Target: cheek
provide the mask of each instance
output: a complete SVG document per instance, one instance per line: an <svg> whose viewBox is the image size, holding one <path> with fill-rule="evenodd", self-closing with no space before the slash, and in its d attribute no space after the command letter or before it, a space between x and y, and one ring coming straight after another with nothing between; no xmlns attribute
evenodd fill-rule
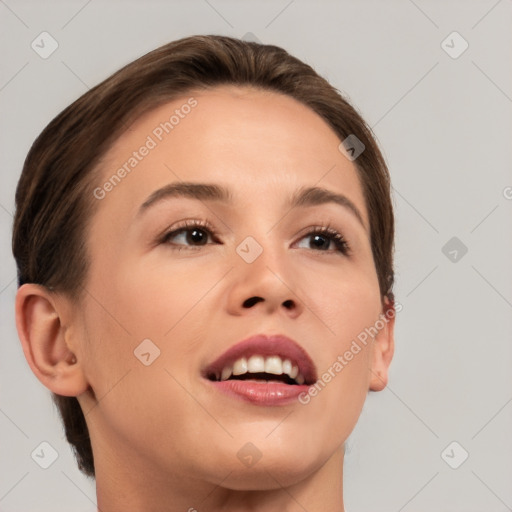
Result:
<svg viewBox="0 0 512 512"><path fill-rule="evenodd" d="M129 320L133 333L139 338L152 337L166 343L186 326L209 323L208 317L204 317L204 304L209 304L216 293L215 287L231 268L224 263L212 263L203 258L191 259L187 261L169 262L162 258L163 263L153 265L134 262L126 266L125 270L120 273L119 287L122 291L122 303L125 310L129 312ZM210 304L211 308L218 309L218 303L214 307ZM197 322L200 314L202 319Z"/></svg>
<svg viewBox="0 0 512 512"><path fill-rule="evenodd" d="M132 260L121 265L109 277L109 295L103 299L110 305L109 311L118 322L112 320L110 316L100 309L97 316L92 323L101 331L101 337L109 344L100 348L103 359L120 368L118 377L122 376L122 370L139 369L143 366L144 358L155 361L151 366L166 368L185 385L197 372L197 354L204 341L212 338L212 326L218 307L215 297L215 287L231 267L221 264L213 265L197 260L182 261L171 265L164 257L158 263ZM102 361L97 361L98 366L102 365ZM119 324L127 329L122 329Z"/></svg>
<svg viewBox="0 0 512 512"><path fill-rule="evenodd" d="M308 302L315 308L313 312L318 320L319 329L313 349L318 366L319 382L309 393L303 397L302 403L324 419L324 425L338 425L348 435L358 418L368 390L371 363L373 352L372 339L381 309L381 302L377 276L369 270L359 272L353 267L348 272L339 274L336 279L317 276L315 287L308 293ZM325 435L331 435L326 430Z"/></svg>
<svg viewBox="0 0 512 512"><path fill-rule="evenodd" d="M207 334L210 319L205 308L208 303L210 310L216 310L209 294L231 267L224 265L209 265L199 259L181 260L171 266L166 258L160 258L157 263L128 257L122 260L110 258L97 263L87 284L89 293L85 312L88 359L87 376L97 396L102 396L129 372L145 368L143 364L143 354L150 353L149 360L155 361L151 366L173 369L179 368L182 375L188 375L194 361L190 356L202 338Z"/></svg>
<svg viewBox="0 0 512 512"><path fill-rule="evenodd" d="M108 311L130 334L133 341L146 338L163 339L182 321L187 322L190 314L208 293L229 269L228 265L218 264L213 265L201 258L179 259L174 256L166 257L162 250L158 258L139 259L126 257L114 268L111 266L109 271L101 270L94 284L98 294L102 294L101 303L108 304Z"/></svg>
<svg viewBox="0 0 512 512"><path fill-rule="evenodd" d="M115 438L117 449L126 448L144 456L150 455L156 460L163 453L181 454L186 459L183 445L192 446L194 433L184 418L196 418L197 405L184 390L191 387L183 376L189 374L190 359L187 354L188 344L173 343L173 338L187 340L187 313L210 286L181 294L172 292L182 286L188 290L189 277L177 273L174 280L151 279L135 266L131 272L109 276L108 287L94 287L91 281L89 290L94 297L87 301L84 308L86 341L84 345L86 353L85 370L96 400L87 403L85 409L87 419L96 426L97 444L106 443L104 451L109 452L109 441L102 433L108 433L110 441ZM201 417L193 425L197 429L212 427ZM138 350L142 341L150 339L151 343L145 342L144 351ZM140 436L145 431L151 431L151 437ZM168 336L163 335L176 325ZM145 353L150 353L148 365ZM156 349L160 354L154 358Z"/></svg>
<svg viewBox="0 0 512 512"><path fill-rule="evenodd" d="M314 313L319 325L322 329L322 335L325 336L327 350L333 355L345 349L350 342L368 327L372 326L379 317L381 310L381 300L378 279L374 268L368 264L343 264L330 272L304 274L302 281L302 292L306 306Z"/></svg>

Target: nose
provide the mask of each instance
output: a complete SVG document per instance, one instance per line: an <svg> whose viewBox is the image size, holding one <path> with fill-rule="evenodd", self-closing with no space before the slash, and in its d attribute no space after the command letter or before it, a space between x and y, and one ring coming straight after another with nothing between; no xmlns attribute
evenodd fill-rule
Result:
<svg viewBox="0 0 512 512"><path fill-rule="evenodd" d="M230 314L237 316L259 314L280 314L290 318L296 318L303 312L304 306L299 296L292 270L288 264L288 270L284 271L285 262L267 247L256 260L251 263L247 263L237 256L236 267L230 274L230 281L227 299L227 307Z"/></svg>

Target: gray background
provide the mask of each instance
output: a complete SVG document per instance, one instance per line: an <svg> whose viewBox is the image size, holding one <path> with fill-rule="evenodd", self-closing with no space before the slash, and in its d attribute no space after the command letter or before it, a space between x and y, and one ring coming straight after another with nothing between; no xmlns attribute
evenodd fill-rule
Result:
<svg viewBox="0 0 512 512"><path fill-rule="evenodd" d="M168 41L193 34L212 33L243 37L251 31L261 42L277 44L308 63L346 94L374 129L391 170L397 221L396 256L396 295L403 308L397 319L395 356L391 368L389 386L381 393L370 393L357 426L349 440L345 465L345 497L347 512L465 511L494 512L512 510L512 340L512 235L511 112L512 1L303 1L299 0L259 1L119 2L102 0L53 2L0 0L2 62L0 81L1 157L0 222L0 293L2 340L0 347L0 511L94 511L95 486L78 471L46 388L33 376L23 356L14 324L15 266L10 250L14 191L25 155L37 134L65 106L122 65ZM48 31L60 46L51 56L43 60L30 46L42 31ZM40 467L30 455L45 440L58 452L59 457L47 470ZM462 50L463 41L454 35L442 43L455 30L470 46L458 57L449 56ZM466 450L469 458L456 469L462 460Z"/></svg>

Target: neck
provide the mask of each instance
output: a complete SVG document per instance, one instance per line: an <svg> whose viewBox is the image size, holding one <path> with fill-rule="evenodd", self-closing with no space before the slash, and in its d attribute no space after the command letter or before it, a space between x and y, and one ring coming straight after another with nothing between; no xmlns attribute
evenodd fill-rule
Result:
<svg viewBox="0 0 512 512"><path fill-rule="evenodd" d="M343 463L344 453L342 445L330 458L311 470L306 476L289 483L289 473L266 467L260 463L253 468L254 476L261 483L260 490L244 490L244 483L233 470L226 475L217 475L218 480L194 479L180 471L173 471L165 475L146 465L132 453L127 456L119 455L122 451L110 451L107 457L95 458L98 512L175 512L234 512L243 511L273 512L277 510L288 512L320 511L327 512L344 512L343 497Z"/></svg>

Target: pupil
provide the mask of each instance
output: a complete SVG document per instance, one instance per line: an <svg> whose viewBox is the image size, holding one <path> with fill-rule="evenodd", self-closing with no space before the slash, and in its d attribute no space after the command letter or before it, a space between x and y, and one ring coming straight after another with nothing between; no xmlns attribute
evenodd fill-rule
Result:
<svg viewBox="0 0 512 512"><path fill-rule="evenodd" d="M326 245L325 243L325 239L322 235L316 234L318 235L314 235L314 237L315 243L317 247L322 247ZM320 244L316 244L317 241L320 241Z"/></svg>
<svg viewBox="0 0 512 512"><path fill-rule="evenodd" d="M204 232L201 231L201 230L195 229L191 231L189 231L190 236L188 241L190 242L197 243L207 239L204 236Z"/></svg>

